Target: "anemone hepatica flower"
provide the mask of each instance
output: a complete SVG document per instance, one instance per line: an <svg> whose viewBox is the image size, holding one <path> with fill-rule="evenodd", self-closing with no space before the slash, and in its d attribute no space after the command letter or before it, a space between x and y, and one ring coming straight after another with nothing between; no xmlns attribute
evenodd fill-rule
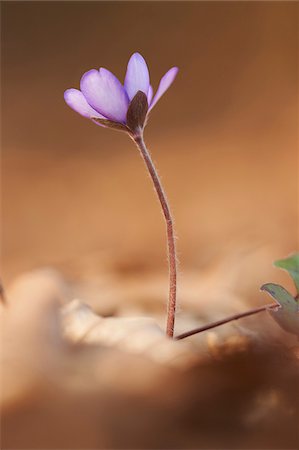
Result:
<svg viewBox="0 0 299 450"><path fill-rule="evenodd" d="M150 83L149 71L146 63L143 57L138 53L134 53L131 57L128 63L124 84L123 86L115 75L105 68L95 69L91 69L82 76L80 84L80 90L76 89L66 89L64 96L66 103L74 110L83 116L102 126L116 129L126 131L133 134L144 127L148 114L162 96L170 86L174 80L178 71L177 67L171 68L162 78L156 93L153 96L153 89Z"/></svg>
<svg viewBox="0 0 299 450"><path fill-rule="evenodd" d="M124 131L133 139L146 165L158 197L166 223L169 263L169 294L166 333L169 337L173 338L176 306L176 290L177 268L176 252L172 217L167 198L163 189L161 181L143 139L143 131L148 114L175 79L178 71L177 67L171 68L162 78L154 96L153 89L150 83L148 67L143 57L138 53L134 53L129 60L124 85L109 71L103 68L90 70L81 77L80 90L72 89L66 90L64 96L66 103L74 110L83 116L102 126Z"/></svg>

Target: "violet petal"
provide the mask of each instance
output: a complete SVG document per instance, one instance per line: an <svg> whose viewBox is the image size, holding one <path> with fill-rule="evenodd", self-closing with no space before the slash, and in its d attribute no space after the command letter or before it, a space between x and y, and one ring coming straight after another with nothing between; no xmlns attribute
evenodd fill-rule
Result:
<svg viewBox="0 0 299 450"><path fill-rule="evenodd" d="M125 123L129 100L124 88L116 77L109 71L106 69L102 68L98 71L94 69L87 72L82 76L80 85L81 90L89 104L97 111L108 119L116 122Z"/></svg>
<svg viewBox="0 0 299 450"><path fill-rule="evenodd" d="M178 68L177 67L173 67L162 77L157 91L150 106L149 110L151 110L155 105L161 97L163 95L173 82L178 72Z"/></svg>
<svg viewBox="0 0 299 450"><path fill-rule="evenodd" d="M124 84L125 88L130 100L134 98L138 91L142 91L147 95L149 88L149 73L147 65L143 57L138 53L134 53L131 57L128 63L126 75Z"/></svg>
<svg viewBox="0 0 299 450"><path fill-rule="evenodd" d="M64 94L64 99L68 106L81 115L89 119L93 117L102 118L106 118L100 114L90 106L84 96L80 90L71 88L72 89L67 89Z"/></svg>
<svg viewBox="0 0 299 450"><path fill-rule="evenodd" d="M150 84L147 96L148 104L148 106L150 106L153 96L153 88Z"/></svg>

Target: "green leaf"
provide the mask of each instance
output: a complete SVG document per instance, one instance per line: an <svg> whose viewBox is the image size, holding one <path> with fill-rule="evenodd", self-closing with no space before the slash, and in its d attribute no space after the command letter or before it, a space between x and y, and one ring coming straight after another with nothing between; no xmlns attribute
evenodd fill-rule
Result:
<svg viewBox="0 0 299 450"><path fill-rule="evenodd" d="M294 297L284 288L281 286L277 284L271 283L267 283L262 286L260 290L268 292L276 301L282 308L284 308L290 312L298 312L298 304Z"/></svg>
<svg viewBox="0 0 299 450"><path fill-rule="evenodd" d="M295 334L299 337L299 310L298 303L294 297L285 289L281 286L273 283L267 283L262 286L260 290L265 291L271 295L275 300L278 304L278 309L269 309L269 312L279 325L286 331Z"/></svg>
<svg viewBox="0 0 299 450"><path fill-rule="evenodd" d="M275 261L274 264L276 267L281 268L287 271L293 279L294 282L297 290L298 295L299 293L299 253L296 253L287 258Z"/></svg>

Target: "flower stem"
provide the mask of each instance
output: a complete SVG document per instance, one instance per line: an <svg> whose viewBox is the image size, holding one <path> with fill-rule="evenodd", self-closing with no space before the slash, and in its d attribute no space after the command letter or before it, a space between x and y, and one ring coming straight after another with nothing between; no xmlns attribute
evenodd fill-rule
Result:
<svg viewBox="0 0 299 450"><path fill-rule="evenodd" d="M0 301L4 304L8 303L7 302L6 297L5 290L1 281L0 279Z"/></svg>
<svg viewBox="0 0 299 450"><path fill-rule="evenodd" d="M175 340L180 340L213 328L215 328L219 326L244 317L256 314L263 311L277 307L278 307L278 303L271 303L273 304L268 304L245 312L236 314L228 317L224 319L219 320L203 326L192 330L181 334L175 337Z"/></svg>
<svg viewBox="0 0 299 450"><path fill-rule="evenodd" d="M145 145L142 132L132 137L138 148L142 156L154 185L155 190L158 196L166 223L168 248L169 278L169 297L167 315L166 335L173 338L174 330L176 303L177 277L177 264L175 242L173 222L172 216L170 210L169 204L160 179L149 152Z"/></svg>

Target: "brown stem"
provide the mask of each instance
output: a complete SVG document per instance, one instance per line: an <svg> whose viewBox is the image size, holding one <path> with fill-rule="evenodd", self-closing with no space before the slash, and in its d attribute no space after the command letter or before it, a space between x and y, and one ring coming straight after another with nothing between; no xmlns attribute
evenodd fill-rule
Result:
<svg viewBox="0 0 299 450"><path fill-rule="evenodd" d="M150 154L145 145L142 133L132 136L132 137L138 148L142 156L152 180L162 208L166 223L167 233L168 250L169 272L169 296L167 316L167 321L166 332L167 336L173 338L176 306L177 272L177 265L175 243L173 222L168 201L156 169L152 160Z"/></svg>
<svg viewBox="0 0 299 450"><path fill-rule="evenodd" d="M5 290L1 281L0 279L0 301L4 304L8 303L7 302L6 297Z"/></svg>
<svg viewBox="0 0 299 450"><path fill-rule="evenodd" d="M180 340L196 334L219 326L244 317L256 314L260 312L265 311L268 309L271 309L275 307L277 308L279 306L276 302L271 304L266 305L253 309L252 309L243 313L239 313L228 317L224 319L216 321L198 328L192 330L181 334L175 337L175 340Z"/></svg>

